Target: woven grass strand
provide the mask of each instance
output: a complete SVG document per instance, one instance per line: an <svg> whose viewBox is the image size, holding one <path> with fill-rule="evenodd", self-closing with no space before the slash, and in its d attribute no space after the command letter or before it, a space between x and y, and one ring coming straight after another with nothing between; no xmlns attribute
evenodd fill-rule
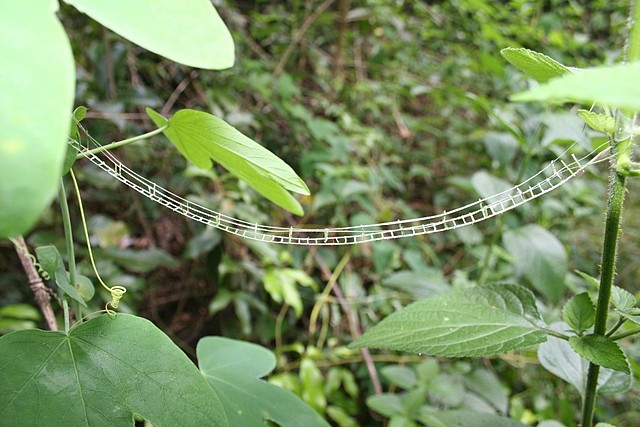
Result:
<svg viewBox="0 0 640 427"><path fill-rule="evenodd" d="M122 163L109 151L93 154L88 147L70 138L69 145L98 167L122 183L148 198L188 218L246 239L278 244L317 246L327 246L348 245L429 234L451 230L483 221L509 211L557 188L584 171L589 166L609 159L609 154L606 143L581 158L569 153L573 146L532 177L509 189L466 205L434 215L416 218L347 227L322 227L314 228L280 227L253 223L229 216L183 198L160 186L135 172ZM87 145L102 146L80 126L78 127L87 138Z"/></svg>

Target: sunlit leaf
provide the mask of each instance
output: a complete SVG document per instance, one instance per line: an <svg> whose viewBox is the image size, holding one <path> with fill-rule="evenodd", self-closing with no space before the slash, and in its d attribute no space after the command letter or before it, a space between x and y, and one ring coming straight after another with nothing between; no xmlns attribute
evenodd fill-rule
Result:
<svg viewBox="0 0 640 427"><path fill-rule="evenodd" d="M0 16L0 92L0 116L3 122L0 131L0 239L26 233L34 224L42 212L55 196L66 150L70 123L69 116L73 106L75 79L74 63L71 48L65 32L55 14L58 8L58 2L54 0L31 2L20 0L3 0Z"/></svg>
<svg viewBox="0 0 640 427"><path fill-rule="evenodd" d="M186 355L164 334L146 319L119 313L115 318L105 315L76 326L68 334L36 330L22 331L0 337L0 408L3 424L10 425L39 426L133 426L133 414L138 414L158 427L183 425L226 426L227 422L223 408L215 393Z"/></svg>
<svg viewBox="0 0 640 427"><path fill-rule="evenodd" d="M212 4L209 0L138 0L134 1L124 0L64 0L110 29L146 49L180 63L191 66L208 69L224 69L232 66L235 58L233 41L228 30Z"/></svg>
<svg viewBox="0 0 640 427"><path fill-rule="evenodd" d="M501 50L502 56L510 63L525 73L530 77L539 82L546 82L552 78L572 73L570 69L546 55L524 48L506 48Z"/></svg>
<svg viewBox="0 0 640 427"><path fill-rule="evenodd" d="M212 160L218 162L230 172L247 183L258 192L276 204L298 215L304 214L301 205L287 190L308 195L309 189L301 178L283 161L268 150L244 135L221 119L204 112L192 110L179 110L168 122L169 126L164 132L167 137L187 159L199 167L207 169L212 167ZM146 109L149 115L158 127L164 125L163 118L152 110Z"/></svg>
<svg viewBox="0 0 640 427"><path fill-rule="evenodd" d="M511 96L512 101L546 101L592 103L597 103L604 106L626 108L636 110L640 109L640 62L632 62L632 63L586 69L577 73L553 79L530 90Z"/></svg>
<svg viewBox="0 0 640 427"><path fill-rule="evenodd" d="M205 337L199 341L197 348L197 356L202 375L218 393L231 427L264 426L267 419L285 427L310 426L329 426L322 418L299 398L289 391L259 379L271 372L276 366L275 356L269 350L254 344L218 337Z"/></svg>
<svg viewBox="0 0 640 427"><path fill-rule="evenodd" d="M588 126L597 131L608 134L613 134L615 131L615 118L610 115L605 114L601 114L586 110L580 109L577 113L584 121Z"/></svg>

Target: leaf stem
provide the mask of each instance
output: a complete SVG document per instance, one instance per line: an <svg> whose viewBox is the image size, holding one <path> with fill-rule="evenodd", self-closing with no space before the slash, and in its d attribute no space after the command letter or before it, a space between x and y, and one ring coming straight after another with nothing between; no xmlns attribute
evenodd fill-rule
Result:
<svg viewBox="0 0 640 427"><path fill-rule="evenodd" d="M70 284L75 288L77 283L76 276L76 270L75 255L72 230L69 209L63 179L61 178L59 187L58 196L62 218L67 256L69 279ZM78 322L82 322L82 316L79 303L72 303L75 314Z"/></svg>
<svg viewBox="0 0 640 427"><path fill-rule="evenodd" d="M636 328L629 331L617 334L610 337L611 339L615 341L634 335L640 333L640 328Z"/></svg>
<svg viewBox="0 0 640 427"><path fill-rule="evenodd" d="M137 141L147 139L160 133L161 133L170 126L168 124L159 128L147 133L115 142L89 150L76 156L76 160L83 158L91 154L97 154L101 152L110 150L126 145L130 144Z"/></svg>
<svg viewBox="0 0 640 427"><path fill-rule="evenodd" d="M616 323L606 334L607 337L611 337L626 321L627 319L622 316L621 315Z"/></svg>

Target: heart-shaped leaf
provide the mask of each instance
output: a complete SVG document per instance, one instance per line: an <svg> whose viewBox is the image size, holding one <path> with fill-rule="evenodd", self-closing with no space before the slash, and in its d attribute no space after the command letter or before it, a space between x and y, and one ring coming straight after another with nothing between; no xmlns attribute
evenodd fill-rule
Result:
<svg viewBox="0 0 640 427"><path fill-rule="evenodd" d="M312 409L296 396L287 390L258 379L272 372L275 366L275 356L269 350L254 344L218 337L205 337L199 341L197 348L198 361L203 376L218 393L227 415L231 427L259 426L265 425L265 420L270 420L281 426L303 427L319 426L325 427L329 425Z"/></svg>
<svg viewBox="0 0 640 427"><path fill-rule="evenodd" d="M35 330L17 332L0 337L0 403L0 416L6 425L52 426L133 426L133 414L138 414L158 427L183 425L226 426L227 422L223 408L216 394L185 354L164 334L147 320L126 314L118 314L115 318L105 315L76 326L68 334Z"/></svg>
<svg viewBox="0 0 640 427"><path fill-rule="evenodd" d="M56 193L66 149L70 123L69 116L73 107L75 79L74 63L71 48L65 32L55 14L59 3L55 0L28 2L17 0L4 0L0 17L0 102L0 115L2 122L0 129L0 211L0 239L26 233L33 225ZM42 76L46 69L46 79Z"/></svg>
<svg viewBox="0 0 640 427"><path fill-rule="evenodd" d="M283 161L268 150L244 135L221 119L204 112L192 110L179 110L168 122L169 127L163 132L178 149L184 157L199 167L208 169L212 167L212 160L218 162L230 172L247 183L258 192L276 204L298 215L304 214L301 205L287 190L308 195L309 189L301 178ZM162 126L167 123L165 119L151 109L147 109L148 114L157 126Z"/></svg>
<svg viewBox="0 0 640 427"><path fill-rule="evenodd" d="M153 52L189 66L210 69L224 69L232 66L235 58L233 41L228 30L210 0L132 0L65 0L65 1L110 29L133 42Z"/></svg>
<svg viewBox="0 0 640 427"><path fill-rule="evenodd" d="M453 357L490 355L526 347L542 342L546 339L545 333L531 323L539 320L534 298L530 291L516 285L495 285L462 290L458 290L419 301L389 316L364 334L351 346L380 348Z"/></svg>
<svg viewBox="0 0 640 427"><path fill-rule="evenodd" d="M564 305L562 312L563 319L576 333L581 333L594 325L596 316L596 311L587 292L585 292L574 296Z"/></svg>

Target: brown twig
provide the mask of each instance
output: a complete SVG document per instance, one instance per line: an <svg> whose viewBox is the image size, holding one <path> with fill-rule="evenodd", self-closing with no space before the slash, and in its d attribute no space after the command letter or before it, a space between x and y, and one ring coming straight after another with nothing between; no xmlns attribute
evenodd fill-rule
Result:
<svg viewBox="0 0 640 427"><path fill-rule="evenodd" d="M338 37L336 41L336 49L333 58L333 64L332 77L334 81L334 86L336 89L339 85L339 78L342 78L341 68L342 64L342 53L345 35L347 28L347 16L349 8L349 0L340 0L339 17L339 28Z"/></svg>
<svg viewBox="0 0 640 427"><path fill-rule="evenodd" d="M37 263L34 256L29 251L23 236L19 236L15 239L11 239L24 270L27 275L30 287L34 294L34 298L42 313L49 330L56 331L58 330L56 319L50 301L50 295L47 288L44 284L36 267Z"/></svg>
<svg viewBox="0 0 640 427"><path fill-rule="evenodd" d="M287 62L295 49L311 26L317 19L335 0L325 0L315 11L306 17L302 25L295 34L291 42L280 59L275 68L273 74L274 77L278 77L282 73Z"/></svg>
<svg viewBox="0 0 640 427"><path fill-rule="evenodd" d="M346 315L349 325L352 337L354 340L360 337L362 333L357 315L353 311L347 302L339 286L338 287L335 282L332 287L332 291L335 295L343 311ZM376 394L382 394L382 388L379 377L372 358L368 348L361 348L360 351L370 377ZM327 277L331 277L331 271L318 253L316 252L314 257L323 274Z"/></svg>

